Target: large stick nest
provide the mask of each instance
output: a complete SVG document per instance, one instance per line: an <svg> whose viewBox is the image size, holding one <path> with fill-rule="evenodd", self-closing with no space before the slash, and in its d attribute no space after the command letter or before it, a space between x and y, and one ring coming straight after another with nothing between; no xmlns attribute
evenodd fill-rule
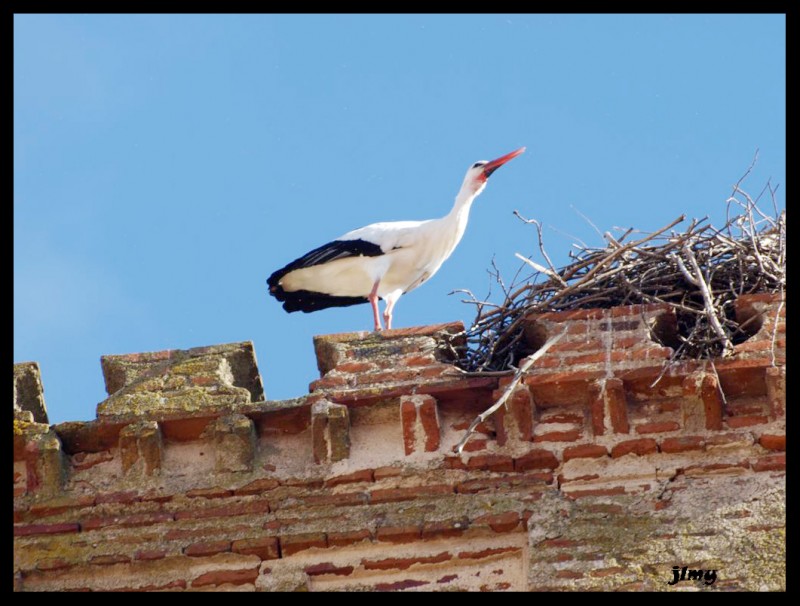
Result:
<svg viewBox="0 0 800 606"><path fill-rule="evenodd" d="M744 341L755 332L756 315L742 322L737 321L734 304L740 295L754 293L783 293L785 286L785 262L786 232L785 211L779 212L775 199L775 190L769 182L754 200L740 186L752 169L752 165L736 185L727 201L726 224L718 230L705 219L692 220L682 232L672 229L685 221L683 215L659 230L649 233L627 230L616 238L607 231L603 236L609 245L603 248L577 246L579 253L570 252L571 263L556 270L544 249L541 224L515 213L520 219L536 228L541 256L547 267L519 255L525 263L510 286L506 286L495 266L492 274L503 290L502 304L477 299L470 291L460 291L470 296L465 302L476 305L478 315L467 332L467 344L460 352L459 367L470 372L509 371L535 349L524 338L524 319L528 314L591 308L609 308L623 305L663 303L675 309L678 325L668 334L659 334L658 327L653 327L653 337L675 350L670 361L682 359L705 359L729 355L736 344ZM766 215L757 205L767 192L771 200L774 212ZM521 278L525 268L535 270L533 274Z"/></svg>

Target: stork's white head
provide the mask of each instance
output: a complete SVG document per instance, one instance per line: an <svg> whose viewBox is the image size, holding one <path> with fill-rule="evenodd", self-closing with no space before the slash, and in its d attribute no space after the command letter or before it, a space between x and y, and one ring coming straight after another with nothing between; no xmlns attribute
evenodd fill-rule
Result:
<svg viewBox="0 0 800 606"><path fill-rule="evenodd" d="M489 176L498 168L510 160L523 153L527 148L523 147L492 161L478 161L471 166L466 173L462 188L475 195L479 194L485 186Z"/></svg>

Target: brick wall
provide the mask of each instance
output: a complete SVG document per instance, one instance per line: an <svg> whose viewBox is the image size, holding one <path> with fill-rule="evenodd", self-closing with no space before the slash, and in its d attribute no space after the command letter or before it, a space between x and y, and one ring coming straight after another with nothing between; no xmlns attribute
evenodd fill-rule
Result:
<svg viewBox="0 0 800 606"><path fill-rule="evenodd" d="M654 327L670 325L670 309L658 305L544 314L526 319L526 337L532 348L565 329L565 336L534 365L503 409L482 423L459 457L452 450L476 415L488 408L511 382L511 377L466 375L451 363L464 326L458 323L408 329L320 336L314 342L320 374L305 396L285 401L266 401L251 343L106 357L101 360L109 397L98 405L97 420L49 425L27 412L29 401L44 407L37 367L15 368L14 477L14 579L16 590L453 590L782 590L785 584L785 306L775 297L758 295L739 300L741 314L761 317L760 329L728 358L711 362L689 361L663 369L670 350L653 337ZM717 572L713 584L695 580L669 585L674 567Z"/></svg>

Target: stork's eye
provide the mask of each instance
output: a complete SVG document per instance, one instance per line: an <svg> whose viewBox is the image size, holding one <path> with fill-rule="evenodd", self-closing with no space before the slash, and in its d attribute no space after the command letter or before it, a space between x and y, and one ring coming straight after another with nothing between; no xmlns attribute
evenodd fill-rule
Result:
<svg viewBox="0 0 800 606"><path fill-rule="evenodd" d="M473 170L474 168L478 168L485 165L487 163L485 162L477 162L472 166Z"/></svg>

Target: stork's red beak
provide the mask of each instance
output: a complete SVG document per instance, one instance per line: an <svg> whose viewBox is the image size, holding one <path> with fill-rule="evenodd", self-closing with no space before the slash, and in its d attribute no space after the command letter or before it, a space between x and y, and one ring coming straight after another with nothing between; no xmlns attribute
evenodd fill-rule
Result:
<svg viewBox="0 0 800 606"><path fill-rule="evenodd" d="M483 177L485 181L495 170L510 160L520 155L525 151L526 147L522 147L514 151L499 158L489 162L483 167Z"/></svg>

